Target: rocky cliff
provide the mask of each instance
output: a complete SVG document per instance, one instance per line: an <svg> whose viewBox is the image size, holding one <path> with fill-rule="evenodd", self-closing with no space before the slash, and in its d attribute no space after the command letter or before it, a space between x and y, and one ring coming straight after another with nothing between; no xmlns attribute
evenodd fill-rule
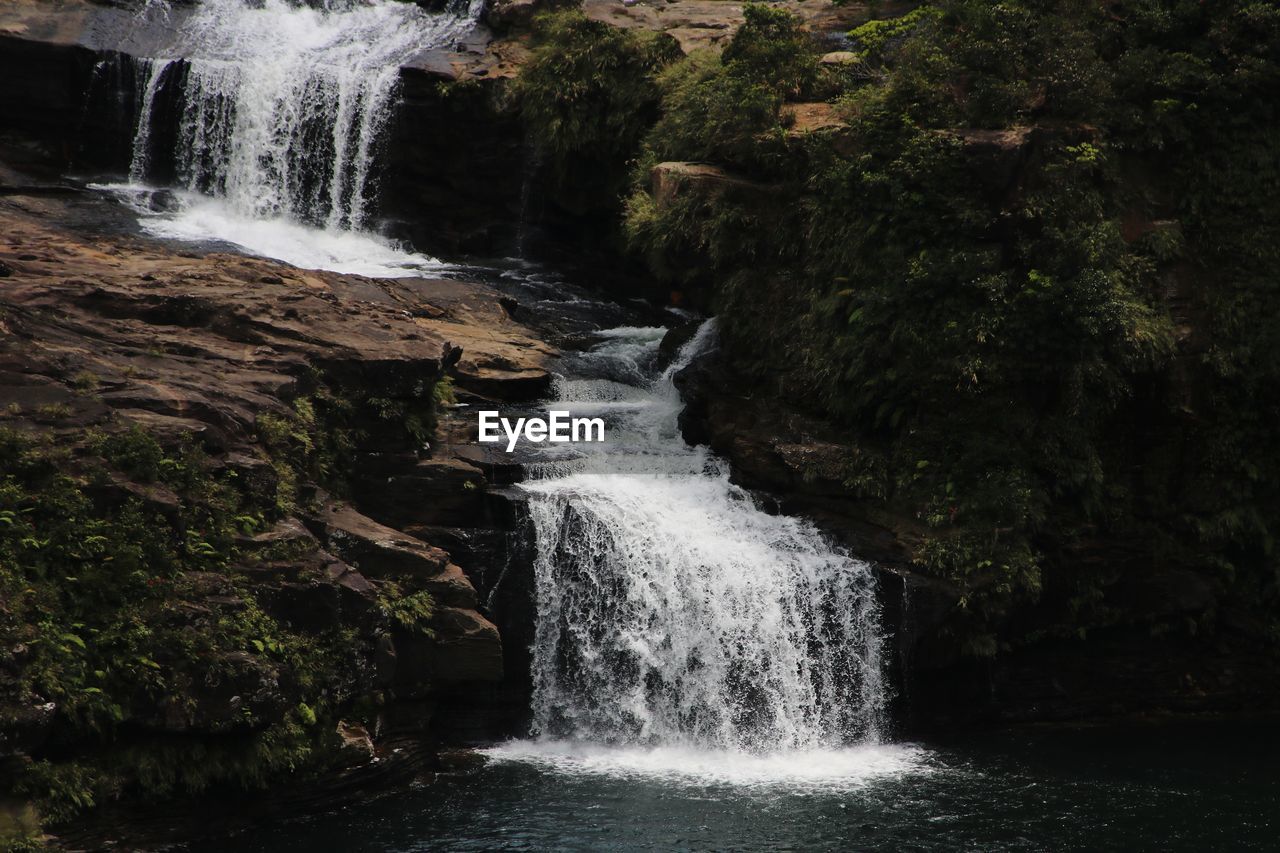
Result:
<svg viewBox="0 0 1280 853"><path fill-rule="evenodd" d="M487 491L486 467L465 442L453 443L453 401L526 401L544 392L551 350L509 317L496 292L463 281L381 280L298 270L278 263L232 255L178 252L152 242L108 233L115 216L108 203L7 172L0 202L0 437L5 466L0 488L0 554L23 571L5 581L0 699L7 784L39 800L47 818L67 818L88 806L225 787L259 787L290 767L312 781L311 807L368 789L355 768L368 768L368 786L433 767L430 754L404 743L485 736L503 725L494 702L503 678L502 644L467 575L438 543L500 537L508 520ZM470 547L464 557L473 572L505 558L505 548Z"/></svg>

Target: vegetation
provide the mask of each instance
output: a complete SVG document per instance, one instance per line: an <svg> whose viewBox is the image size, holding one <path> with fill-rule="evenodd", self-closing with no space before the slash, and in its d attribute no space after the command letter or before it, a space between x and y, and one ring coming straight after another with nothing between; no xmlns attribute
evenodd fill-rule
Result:
<svg viewBox="0 0 1280 853"><path fill-rule="evenodd" d="M957 582L967 594L954 630L972 654L996 652L1003 613L1040 594L1048 570L1070 600L1077 626L1105 621L1101 579L1063 556L1076 542L1103 539L1141 542L1151 565L1184 564L1228 586L1263 610L1277 598L1274 562L1280 460L1266 431L1277 420L1280 229L1280 101L1280 11L1271 3L1150 0L1110 5L1077 0L935 0L898 19L873 21L851 32L853 63L826 67L797 20L779 9L748 5L745 23L721 55L695 54L655 72L660 114L641 141L624 223L630 243L654 273L675 285L705 287L719 316L725 350L744 376L845 427L850 442L845 482L869 503L903 519L918 569ZM802 134L788 127L788 101L822 102L839 124ZM718 181L673 175L657 193L651 167L666 160L711 163L725 171Z"/></svg>
<svg viewBox="0 0 1280 853"><path fill-rule="evenodd" d="M260 517L263 510L238 488L230 471L214 474L201 453L192 447L170 456L142 430L94 437L81 454L41 437L0 429L0 631L5 651L2 666L4 706L12 712L51 702L57 709L45 757L25 767L10 785L38 802L43 819L57 823L132 786L152 795L201 790L213 784L259 785L274 769L304 765L318 743L289 720L247 698L234 713L213 726L229 733L225 739L153 749L122 740L121 724L149 720L161 729L187 725L207 685L281 667L318 696L344 658L341 637L306 637L286 630L264 612L244 578L229 571L239 525ZM53 758L73 747L91 757L67 761Z"/></svg>
<svg viewBox="0 0 1280 853"><path fill-rule="evenodd" d="M519 78L517 94L528 133L556 187L558 197L574 209L586 210L601 204L613 205L625 182L627 164L638 148L641 137L655 118L659 95L655 79L656 71L679 55L678 44L668 36L648 32L624 31L589 19L576 9L540 15L534 22L534 52Z"/></svg>
<svg viewBox="0 0 1280 853"><path fill-rule="evenodd" d="M0 707L8 737L39 736L24 752L34 760L4 764L4 788L34 802L39 814L16 813L0 825L0 838L17 849L39 835L40 822L55 826L96 805L124 796L160 798L217 789L260 789L283 775L328 767L340 747L333 720L370 701L371 631L397 628L430 637L431 595L407 583L377 582L363 634L349 617L297 628L279 618L279 586L254 573L266 566L304 582L319 575L315 540L300 538L259 543L252 538L311 500L315 484L341 490L356 447L373 433L382 447L419 447L435 428L435 407L451 393L447 383L419 383L398 399L342 394L312 376L312 392L293 401L290 410L258 416L256 436L275 477L211 460L195 443L167 449L140 427L93 432L68 442L38 429L0 428Z"/></svg>

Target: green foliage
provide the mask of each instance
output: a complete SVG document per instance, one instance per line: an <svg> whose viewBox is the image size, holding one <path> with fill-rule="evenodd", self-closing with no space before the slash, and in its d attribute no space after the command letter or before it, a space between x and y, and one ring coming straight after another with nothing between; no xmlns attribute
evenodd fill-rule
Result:
<svg viewBox="0 0 1280 853"><path fill-rule="evenodd" d="M122 724L165 708L180 715L195 712L206 684L255 673L258 667L276 667L319 706L340 699L352 638L345 634L303 635L284 629L257 603L252 586L227 569L235 559L237 527L262 525L263 511L192 447L170 455L141 429L91 436L83 451L15 430L0 429L0 649L0 700L20 706L54 702L61 745L98 744L109 750L103 757L70 762L53 758L33 762L19 780L20 791L37 800L44 820L56 823L127 791L158 797L175 790L194 791L217 783L238 786L262 783L271 773L301 765L319 735L301 737L290 728L298 725L246 700L235 718L226 721L227 739L216 744L188 742L131 747L119 744ZM155 495L130 496L123 483L149 484Z"/></svg>
<svg viewBox="0 0 1280 853"><path fill-rule="evenodd" d="M628 162L636 152L641 136L653 120L659 95L655 79L657 71L680 55L677 43L669 36L643 31L618 29L590 19L575 9L541 14L534 23L534 50L518 81L517 94L530 138L552 175L563 201L581 197L579 204L614 200L626 179Z"/></svg>
<svg viewBox="0 0 1280 853"><path fill-rule="evenodd" d="M34 800L44 821L54 825L120 796L153 798L262 787L281 775L325 766L336 748L329 709L351 703L360 680L360 638L350 625L302 632L276 620L269 610L277 590L243 570L271 561L299 563L303 578L315 543L302 538L242 545L293 509L312 482L338 490L361 442L388 448L419 448L434 432L437 407L452 400L447 380L390 383L396 397L373 397L363 388L351 394L317 374L302 379L308 393L256 420L258 445L275 470L277 483L214 464L195 444L169 449L140 427L90 432L73 441L0 427L0 712L54 703L51 741L9 779L17 792ZM381 598L387 623L430 636L431 599L424 591L403 595L395 588ZM149 736L158 727L198 730L200 737ZM249 684L232 704L217 686ZM285 710L283 696L302 700Z"/></svg>
<svg viewBox="0 0 1280 853"><path fill-rule="evenodd" d="M81 371L73 376L71 383L74 388L81 391L89 391L95 389L99 386L101 381L97 375L90 371Z"/></svg>
<svg viewBox="0 0 1280 853"><path fill-rule="evenodd" d="M892 53L901 47L903 41L919 27L923 25L936 23L943 12L938 6L925 4L897 18L870 20L849 32L848 36L858 48L856 52L862 61L882 65L887 64Z"/></svg>
<svg viewBox="0 0 1280 853"><path fill-rule="evenodd" d="M434 603L428 592L422 591L406 594L394 582L384 582L379 591L379 605L384 614L388 616L393 623L405 630L428 637L435 636L429 625L434 613Z"/></svg>
<svg viewBox="0 0 1280 853"><path fill-rule="evenodd" d="M709 51L697 52L665 70L658 79L663 94L662 115L647 135L634 177L635 186L626 203L625 232L630 249L645 258L651 270L670 282L687 285L742 266L775 265L794 260L799 243L781 238L797 232L792 207L784 202L762 209L760 192L777 190L747 178L771 180L794 173L795 162L780 111L786 97L806 94L817 84L817 52L791 12L751 3L744 8L745 22L721 56ZM655 203L650 184L652 169L663 161L711 162L734 170L732 180L716 182L711 194L689 190L696 179L669 173L669 185L661 204Z"/></svg>
<svg viewBox="0 0 1280 853"><path fill-rule="evenodd" d="M778 113L784 98L777 87L750 75L733 73L720 57L710 53L697 53L676 64L660 78L665 99L662 117L647 136L641 164L644 169L660 161L708 161L735 167L744 172L771 173L785 161L785 132Z"/></svg>
<svg viewBox="0 0 1280 853"><path fill-rule="evenodd" d="M0 848L11 853L34 853L49 849L44 839L39 815L33 806L27 803L0 803Z"/></svg>
<svg viewBox="0 0 1280 853"><path fill-rule="evenodd" d="M432 392L432 397L437 407L446 407L455 405L457 400L452 377L446 375L440 378L433 387Z"/></svg>
<svg viewBox="0 0 1280 853"><path fill-rule="evenodd" d="M381 448L419 449L428 443L436 428L439 408L453 399L451 382L445 377L434 383L418 382L402 397L372 396L362 389L353 393L318 383L311 393L293 400L290 410L260 414L254 428L278 475L275 515L287 514L296 507L301 482L317 483L341 495L346 489L343 472L351 468L356 447L373 441Z"/></svg>
<svg viewBox="0 0 1280 853"><path fill-rule="evenodd" d="M659 79L663 97L661 117L645 137L638 183L643 183L651 166L662 161L705 161L731 167L739 172L770 177L789 167L787 139L779 108L786 99L805 96L817 84L817 51L802 30L799 19L789 12L757 4L744 6L745 21L721 56L709 51L697 52L666 70Z"/></svg>
<svg viewBox="0 0 1280 853"><path fill-rule="evenodd" d="M693 56L663 72L661 116L648 136L627 211L628 237L656 274L676 284L714 281L723 342L739 370L845 424L857 449L846 480L858 493L924 525L908 536L921 569L955 581L967 591L962 636L972 653L994 652L996 625L1012 603L1039 595L1048 555L1081 535L1136 535L1163 558L1222 568L1260 600L1275 600L1274 519L1280 516L1280 458L1268 433L1280 414L1280 278L1280 121L1280 13L1273 4L1238 1L1207 4L1145 0L1116 8L1083 0L941 0L894 20L870 22L850 34L870 74L846 75L839 98L846 124L833 136L788 137L779 117L783 100L813 95L807 46L782 12L754 10L721 57ZM670 182L656 195L646 169L663 160L700 160L728 168L727 177ZM1082 607L1104 608L1096 579L1079 572L1068 581ZM1177 330L1166 298L1172 286L1192 316Z"/></svg>
<svg viewBox="0 0 1280 853"><path fill-rule="evenodd" d="M60 825L99 805L127 794L141 795L151 799L201 795L218 788L245 791L261 790L285 775L303 773L321 768L332 756L337 745L327 728L318 726L316 713L303 703L283 720L259 731L203 739L151 737L113 745L88 757L63 762L37 761L27 767L16 788L40 804L41 818L50 825Z"/></svg>
<svg viewBox="0 0 1280 853"><path fill-rule="evenodd" d="M748 3L743 7L744 22L724 51L722 61L730 77L769 86L784 96L796 98L805 94L817 80L817 52L802 29L800 19L790 12L759 3Z"/></svg>

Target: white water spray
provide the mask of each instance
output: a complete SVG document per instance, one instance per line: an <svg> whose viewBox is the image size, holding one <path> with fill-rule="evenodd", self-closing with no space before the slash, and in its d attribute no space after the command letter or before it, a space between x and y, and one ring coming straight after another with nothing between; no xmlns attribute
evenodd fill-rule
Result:
<svg viewBox="0 0 1280 853"><path fill-rule="evenodd" d="M171 98L179 110L173 156L179 186L178 207L144 223L159 236L227 240L268 255L252 242L252 223L269 223L296 238L298 226L314 229L301 257L287 258L302 265L334 267L326 252L336 234L353 231L391 248L367 231L375 185L374 159L394 101L400 67L422 50L448 44L472 28L480 3L475 1L465 14L427 12L414 4L395 0L314 0L309 4L284 0L204 0L182 25L168 55L145 60L139 78L139 119L134 138L130 181L135 191L152 173L161 98ZM338 258L339 268L359 268L364 258ZM426 259L408 257L410 265Z"/></svg>
<svg viewBox="0 0 1280 853"><path fill-rule="evenodd" d="M557 408L608 419L607 444L579 446L582 458L545 464L526 488L537 545L536 570L538 617L534 654L534 743L500 747L496 756L548 762L570 756L583 767L614 763L625 772L642 772L669 759L682 766L732 766L736 771L789 778L809 767L817 776L846 776L867 770L868 748L878 741L886 699L880 657L882 641L870 567L832 546L807 522L763 512L748 493L730 483L727 467L705 450L684 444L676 423L681 404L671 377L714 339L714 321L705 324L668 369L652 379L662 329L618 329L581 360L581 378L560 381ZM865 747L857 759L849 759L854 745Z"/></svg>

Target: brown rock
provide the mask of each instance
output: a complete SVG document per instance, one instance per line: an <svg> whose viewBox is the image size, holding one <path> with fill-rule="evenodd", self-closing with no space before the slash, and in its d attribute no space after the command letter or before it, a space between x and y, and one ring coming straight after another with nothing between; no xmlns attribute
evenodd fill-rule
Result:
<svg viewBox="0 0 1280 853"><path fill-rule="evenodd" d="M311 520L319 535L334 552L359 569L361 575L377 579L394 579L404 581L410 589L425 589L439 605L468 608L477 606L475 590L458 567L449 562L448 554L395 529L381 525L343 504L329 503Z"/></svg>
<svg viewBox="0 0 1280 853"><path fill-rule="evenodd" d="M339 739L338 756L339 767L353 767L365 765L375 760L375 749L371 736L362 724L340 721L335 728Z"/></svg>
<svg viewBox="0 0 1280 853"><path fill-rule="evenodd" d="M831 66L840 66L852 64L857 62L859 58L856 53L849 51L835 51L824 54L819 60L820 64Z"/></svg>
<svg viewBox="0 0 1280 853"><path fill-rule="evenodd" d="M659 207L666 207L686 192L704 196L729 192L751 195L766 195L777 189L772 185L764 184L734 175L719 167L702 163L670 161L654 165L650 174L652 196Z"/></svg>
<svg viewBox="0 0 1280 853"><path fill-rule="evenodd" d="M845 127L845 122L839 115L835 104L816 102L814 103L794 103L784 104L781 110L781 116L791 134L800 134Z"/></svg>

